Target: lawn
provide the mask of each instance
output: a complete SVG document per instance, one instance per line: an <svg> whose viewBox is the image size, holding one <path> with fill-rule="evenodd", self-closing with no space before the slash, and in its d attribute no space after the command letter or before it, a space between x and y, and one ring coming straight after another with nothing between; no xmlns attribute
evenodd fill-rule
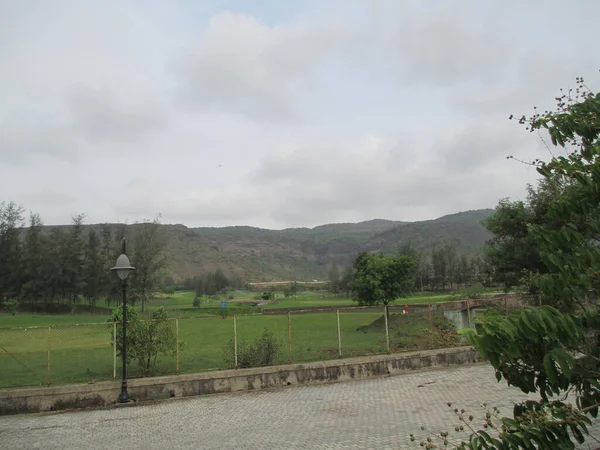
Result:
<svg viewBox="0 0 600 450"><path fill-rule="evenodd" d="M13 316L37 324L38 328L24 328L0 329L0 388L44 384L48 382L53 385L77 382L89 382L112 379L114 371L120 373L119 359L114 367L114 352L111 342L112 325L106 323L96 324L69 325L70 316L27 317L23 316ZM258 337L265 329L271 331L279 341L281 348L275 363L304 362L339 358L337 326L337 314L333 312L290 314L291 341L288 341L288 315L258 315L236 316L238 343ZM188 373L230 367L224 360L224 348L234 335L234 317L211 316L182 318L170 321L170 325L179 332L179 339L182 343L179 353L179 373ZM381 312L371 312L341 311L339 316L342 357L381 353L386 351L385 328L381 326ZM426 315L413 314L411 320L397 327L392 323L390 334L393 346L400 328L404 329L410 338L412 330L422 331L428 327ZM176 356L161 356L157 374L175 373L177 366ZM48 327L46 322L50 320L64 324ZM137 372L134 364L129 373L134 376ZM82 316L76 316L80 323Z"/></svg>
<svg viewBox="0 0 600 450"><path fill-rule="evenodd" d="M169 298L154 299L149 306L150 311L162 306L168 310L170 316L179 320L169 322L174 329L178 325L179 339L182 343L179 353L179 372L183 373L230 367L224 360L223 349L233 337L233 315L236 315L238 340L253 340L266 329L274 333L282 345L276 363L317 361L339 357L336 312L291 313L291 343L288 339L288 315L259 314L262 309L269 311L288 308L345 307L358 305L352 299L335 297L325 292L309 291L287 298L280 294L276 302L257 306L256 293L244 291L233 291L234 299L227 302L227 318L221 318L221 300L203 297L199 308L193 308L194 292L178 291ZM108 324L109 315L81 313L60 315L34 314L0 315L0 387L35 385L47 383L56 384L112 379L114 368L114 352L111 342L112 325ZM386 352L385 331L381 324L382 311L366 310L361 311L340 309L340 329L342 357ZM429 327L426 316L416 313L393 321L390 336L392 346L401 349L421 348L429 341L423 330ZM450 301L449 294L429 293L417 293L405 299L397 299L395 305ZM176 356L162 356L159 367L159 373L175 373L178 369ZM120 370L117 360L116 374ZM136 369L132 367L132 376Z"/></svg>

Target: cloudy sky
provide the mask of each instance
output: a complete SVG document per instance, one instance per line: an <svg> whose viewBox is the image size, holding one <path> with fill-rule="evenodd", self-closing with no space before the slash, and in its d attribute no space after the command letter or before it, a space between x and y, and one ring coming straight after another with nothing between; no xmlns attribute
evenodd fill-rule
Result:
<svg viewBox="0 0 600 450"><path fill-rule="evenodd" d="M275 228L372 219L423 220L462 210L493 207L501 197L523 198L525 184L536 180L535 169L505 158L509 154L524 160L550 156L541 140L507 117L551 106L559 88L573 86L575 77L582 75L593 89L600 84L597 29L600 1L435 0L196 1L187 0L0 0L0 202L13 200L42 215L47 224L67 223L74 214L86 212L87 222L135 222L162 213L163 222L199 226L248 225Z"/></svg>

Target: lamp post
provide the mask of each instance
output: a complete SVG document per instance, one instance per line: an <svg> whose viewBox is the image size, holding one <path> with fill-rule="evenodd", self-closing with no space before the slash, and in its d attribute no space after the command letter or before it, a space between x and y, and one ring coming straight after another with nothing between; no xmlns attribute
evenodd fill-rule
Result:
<svg viewBox="0 0 600 450"><path fill-rule="evenodd" d="M115 272L121 281L123 298L122 307L123 316L122 317L122 373L121 392L118 398L118 403L125 403L129 401L127 390L126 352L126 339L127 317L126 299L127 283L127 278L129 275L135 268L131 266L129 258L126 255L126 239L123 237L122 244L122 254L117 259L115 266L110 270Z"/></svg>

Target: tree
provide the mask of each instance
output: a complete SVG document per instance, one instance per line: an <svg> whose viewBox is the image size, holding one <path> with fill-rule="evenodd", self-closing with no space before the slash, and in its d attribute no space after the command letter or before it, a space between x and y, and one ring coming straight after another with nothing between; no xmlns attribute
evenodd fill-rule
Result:
<svg viewBox="0 0 600 450"><path fill-rule="evenodd" d="M212 272L208 272L205 276L203 281L204 291L207 296L214 296L218 291L216 286L216 282L214 274Z"/></svg>
<svg viewBox="0 0 600 450"><path fill-rule="evenodd" d="M2 202L0 205L0 299L17 296L20 291L21 244L19 238L19 232L23 222L23 215L24 209L13 202L6 203Z"/></svg>
<svg viewBox="0 0 600 450"><path fill-rule="evenodd" d="M491 436L483 429L472 434L468 448L574 448L573 438L579 443L584 442L591 416L596 419L600 404L600 308L588 301L590 290L598 289L600 278L600 164L600 94L594 94L585 87L582 79L577 79L578 87L574 95L571 91L558 97L558 110L518 120L532 131L546 129L554 146L564 148L566 156L553 157L549 162L536 161L537 170L544 178L564 182L560 195L552 197L548 204L548 215L551 221L528 224L528 231L539 248L541 260L547 269L545 273L537 272L528 274L529 281L539 290L543 302L555 304L557 308L546 305L539 309L529 308L505 318L491 313L476 321L476 329L464 332L468 339L493 366L498 380L502 379L526 392L537 392L541 399L515 405L512 418L500 418L502 427L496 437ZM567 400L574 397L573 404Z"/></svg>
<svg viewBox="0 0 600 450"><path fill-rule="evenodd" d="M286 298L291 296L295 297L298 291L298 282L294 281L283 288L283 293Z"/></svg>
<svg viewBox="0 0 600 450"><path fill-rule="evenodd" d="M230 284L229 280L221 268L220 267L215 271L214 275L215 287L217 292L223 292L228 288Z"/></svg>
<svg viewBox="0 0 600 450"><path fill-rule="evenodd" d="M337 264L332 263L328 273L329 291L334 294L339 292L340 286L340 275L339 270Z"/></svg>
<svg viewBox="0 0 600 450"><path fill-rule="evenodd" d="M343 272L342 276L340 280L340 290L346 294L347 295L349 295L350 291L351 291L350 284L354 275L354 270L352 265L347 265L349 266L346 266Z"/></svg>
<svg viewBox="0 0 600 450"><path fill-rule="evenodd" d="M29 225L25 234L23 250L23 276L20 294L21 298L32 304L45 298L48 296L48 284L47 286L48 270L46 257L47 255L47 243L42 234L42 230L43 222L38 214L30 214Z"/></svg>
<svg viewBox="0 0 600 450"><path fill-rule="evenodd" d="M469 341L493 366L498 381L505 380L509 385L517 387L525 393L538 393L539 400L530 399L514 405L512 417L501 417L496 413L486 412L485 429L475 430L468 441L448 446L452 438L443 432L438 446L434 441L435 437L429 437L428 448L493 449L574 449L573 439L580 444L584 442L591 422L590 416L596 419L600 402L600 363L598 357L598 337L591 341L584 336L589 332L596 333L600 330L598 307L582 310L576 315L564 314L547 304L540 309L529 307L522 311L517 311L506 317L492 311L475 320L475 330L470 328L462 331ZM468 413L463 411L461 425L467 423L472 428L473 416L466 417ZM570 403L569 396L575 401Z"/></svg>
<svg viewBox="0 0 600 450"><path fill-rule="evenodd" d="M49 242L53 244L49 246L47 267L48 275L47 281L48 291L48 297L52 300L59 300L64 301L66 294L68 290L66 278L63 271L62 262L63 257L62 255L66 239L66 234L61 228L52 228L50 232Z"/></svg>
<svg viewBox="0 0 600 450"><path fill-rule="evenodd" d="M456 281L464 285L469 284L472 278L471 267L468 257L464 254L461 254L459 258L458 264L458 268L457 277Z"/></svg>
<svg viewBox="0 0 600 450"><path fill-rule="evenodd" d="M150 376L157 367L159 355L175 355L178 345L175 333L171 324L168 320L168 314L164 308L160 307L153 312L150 320L144 321L140 320L136 309L132 305L127 305L127 333L126 337L127 353L127 363L135 361L142 372L143 376ZM122 327L117 327L116 346L118 355L122 355ZM122 306L114 310L110 322L122 322ZM111 326L111 343L114 338Z"/></svg>
<svg viewBox="0 0 600 450"><path fill-rule="evenodd" d="M431 258L432 264L433 278L435 285L445 291L449 274L448 261L446 260L443 248L436 244L431 251Z"/></svg>
<svg viewBox="0 0 600 450"><path fill-rule="evenodd" d="M518 201L512 202L507 199L500 200L493 215L484 221L483 225L494 235L486 244L485 251L486 259L494 268L494 281L502 283L508 288L521 284L523 276L527 273L548 273L548 268L542 258L539 245L531 229L532 225L543 226L547 229L560 227L560 219L553 214L551 208L552 203L558 199L565 187L565 183L561 182L559 177L541 179L535 190L530 184L527 188L528 193L526 202ZM533 288L530 293L536 293Z"/></svg>
<svg viewBox="0 0 600 450"><path fill-rule="evenodd" d="M205 286L202 277L198 276L193 279L192 284L193 288L195 292L195 296L198 298L202 297L206 292L205 291Z"/></svg>
<svg viewBox="0 0 600 450"><path fill-rule="evenodd" d="M408 256L392 257L381 254L373 254L365 252L360 252L353 263L354 273L350 286L359 305L370 305L383 304L387 306L397 298L406 296L414 289L414 277L416 264L414 260Z"/></svg>
<svg viewBox="0 0 600 450"><path fill-rule="evenodd" d="M63 294L68 301L71 311L73 311L75 306L79 301L79 297L83 292L85 284L83 272L84 270L84 264L83 223L85 216L84 214L78 214L72 218L72 225L62 240L63 245L60 248L60 254L61 270L63 282Z"/></svg>
<svg viewBox="0 0 600 450"><path fill-rule="evenodd" d="M105 296L109 306L116 297L118 286L113 273L111 275L109 268L113 266L118 256L117 249L120 251L120 247L115 242L113 238L113 233L111 227L107 224L102 224L100 228L100 258L104 269L102 273L101 285L100 292Z"/></svg>
<svg viewBox="0 0 600 450"><path fill-rule="evenodd" d="M423 251L419 252L416 248L411 241L405 241L399 245L398 250L398 256L407 256L411 258L415 261L415 286L420 286L421 292L423 289Z"/></svg>
<svg viewBox="0 0 600 450"><path fill-rule="evenodd" d="M101 294L104 271L104 269L100 252L100 244L97 233L94 229L90 229L88 235L88 240L85 253L84 274L85 285L84 294L93 309L93 313L95 313L96 302Z"/></svg>
<svg viewBox="0 0 600 450"><path fill-rule="evenodd" d="M160 227L160 218L156 218L155 220L142 222L135 225L132 243L133 251L132 264L136 269L132 276L131 288L134 299L141 301L142 305L142 313L149 301L160 288L160 281L162 278L162 270L165 268L166 262L164 251L166 244L166 240Z"/></svg>

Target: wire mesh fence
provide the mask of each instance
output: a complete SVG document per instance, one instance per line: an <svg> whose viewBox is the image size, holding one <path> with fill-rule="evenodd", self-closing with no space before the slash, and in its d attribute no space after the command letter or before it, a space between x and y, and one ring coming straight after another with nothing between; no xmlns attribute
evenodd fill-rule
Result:
<svg viewBox="0 0 600 450"><path fill-rule="evenodd" d="M309 310L266 314L209 316L172 319L144 328L137 340L138 352L128 343L128 356L135 355L128 363L128 376L133 377L187 373L219 369L306 362L347 357L446 347L463 344L455 329L472 326L474 319L490 308L505 314L519 305L504 298L493 298L433 304L410 305L410 309L401 305L388 308L380 307L326 309L322 311ZM53 385L118 379L121 375L120 336L121 323L107 323L14 328L0 328L0 388Z"/></svg>

